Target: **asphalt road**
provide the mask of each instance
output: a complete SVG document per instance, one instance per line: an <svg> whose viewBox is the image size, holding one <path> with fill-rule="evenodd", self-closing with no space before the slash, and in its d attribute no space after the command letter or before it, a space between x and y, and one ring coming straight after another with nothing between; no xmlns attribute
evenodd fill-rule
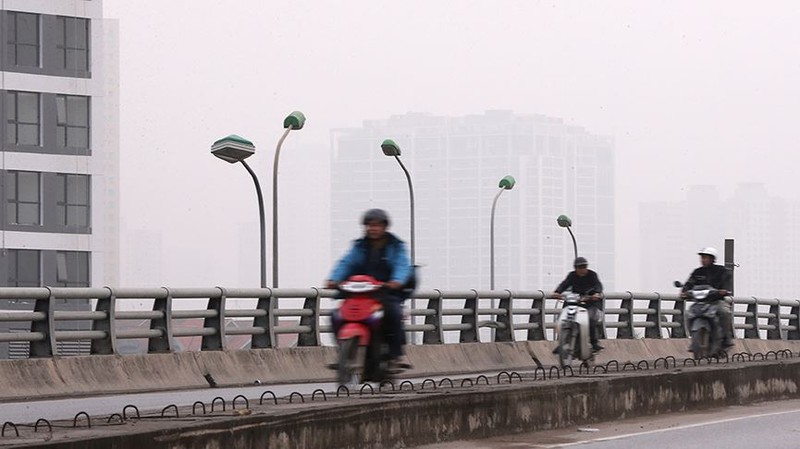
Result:
<svg viewBox="0 0 800 449"><path fill-rule="evenodd" d="M630 449L654 448L707 449L715 448L736 449L768 448L781 449L794 449L800 447L800 400L761 403L756 405L731 407L700 412L679 413L611 422L598 423L574 428L546 431L480 440L466 441L424 446L418 449L524 449L529 448Z"/></svg>

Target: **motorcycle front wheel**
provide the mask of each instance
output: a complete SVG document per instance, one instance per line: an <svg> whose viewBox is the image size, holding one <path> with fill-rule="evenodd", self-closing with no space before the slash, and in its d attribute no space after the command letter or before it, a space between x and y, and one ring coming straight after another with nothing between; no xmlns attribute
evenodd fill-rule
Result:
<svg viewBox="0 0 800 449"><path fill-rule="evenodd" d="M358 338L353 338L339 341L339 347L337 375L337 381L339 385L347 385L353 380L357 354L358 350Z"/></svg>
<svg viewBox="0 0 800 449"><path fill-rule="evenodd" d="M561 328L559 335L559 349L558 353L559 357L559 363L562 368L571 365L574 351L574 336L573 329L569 327Z"/></svg>
<svg viewBox="0 0 800 449"><path fill-rule="evenodd" d="M708 330L705 326L693 331L692 332L691 346L695 361L696 360L709 356L710 342L710 335Z"/></svg>

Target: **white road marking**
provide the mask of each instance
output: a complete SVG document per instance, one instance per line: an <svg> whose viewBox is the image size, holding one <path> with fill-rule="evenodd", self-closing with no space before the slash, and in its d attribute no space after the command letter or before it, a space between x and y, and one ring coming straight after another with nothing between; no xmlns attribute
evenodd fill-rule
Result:
<svg viewBox="0 0 800 449"><path fill-rule="evenodd" d="M793 410L758 414L744 416L683 425L647 431L612 436L580 441L572 443L567 443L548 445L534 445L528 446L533 448L552 449L589 444L591 443L611 441L640 436L674 431L706 426L720 424L748 419L782 415L796 413L800 413L800 408Z"/></svg>

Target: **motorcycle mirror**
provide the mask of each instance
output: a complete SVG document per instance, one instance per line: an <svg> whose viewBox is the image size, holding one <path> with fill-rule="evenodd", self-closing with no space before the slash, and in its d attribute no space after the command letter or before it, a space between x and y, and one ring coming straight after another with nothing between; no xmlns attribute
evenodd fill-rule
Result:
<svg viewBox="0 0 800 449"><path fill-rule="evenodd" d="M683 285L680 281L675 280L673 284L676 288L680 288L684 286Z"/></svg>

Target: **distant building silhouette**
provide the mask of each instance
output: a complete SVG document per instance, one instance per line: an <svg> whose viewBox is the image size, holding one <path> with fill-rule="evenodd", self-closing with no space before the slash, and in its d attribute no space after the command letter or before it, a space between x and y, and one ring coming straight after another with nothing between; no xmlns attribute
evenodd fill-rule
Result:
<svg viewBox="0 0 800 449"><path fill-rule="evenodd" d="M611 138L592 135L582 128L566 124L560 119L537 115L525 115L504 111L489 111L483 114L458 117L446 117L411 113L382 120L366 120L362 128L333 130L331 209L332 217L332 255L339 257L360 233L359 217L367 208L380 207L389 210L394 222L392 230L409 244L409 200L405 178L396 161L382 153L380 145L384 138L393 138L402 149L401 157L411 173L416 196L417 261L423 286L431 288L488 288L490 272L489 241L491 205L502 177L511 173L517 180L516 188L502 195L498 203L496 219L496 287L500 289L553 289L570 268L573 256L572 243L566 230L559 228L555 220L561 213L572 217L580 254L587 257L609 287L614 287L614 145Z"/></svg>
<svg viewBox="0 0 800 449"><path fill-rule="evenodd" d="M642 204L640 210L641 250L641 278L645 289L662 291L668 289L675 278L683 280L698 263L697 249L706 246L714 246L719 250L721 260L725 238L733 238L735 242L735 261L741 266L735 270L736 294L789 298L797 297L796 273L800 263L800 238L794 230L800 222L800 202L783 199L770 195L764 184L739 184L730 198L722 198L716 188L711 186L692 186L687 191L685 200L674 202L655 202Z"/></svg>

